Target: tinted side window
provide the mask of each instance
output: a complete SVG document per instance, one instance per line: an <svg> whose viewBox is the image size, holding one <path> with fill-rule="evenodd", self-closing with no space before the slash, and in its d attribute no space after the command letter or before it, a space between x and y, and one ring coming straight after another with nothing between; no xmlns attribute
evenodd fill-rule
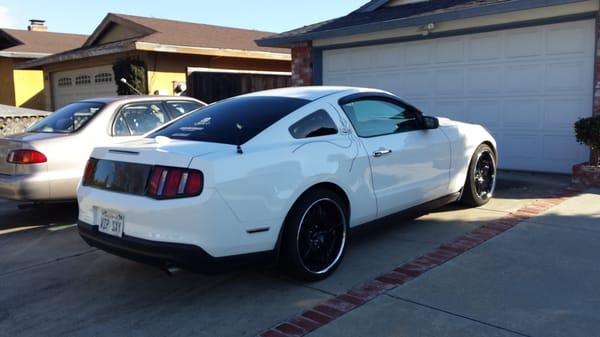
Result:
<svg viewBox="0 0 600 337"><path fill-rule="evenodd" d="M153 102L151 103L139 103L127 105L121 109L115 120L115 123L113 127L113 135L118 136L141 135L162 125L169 120L162 108L160 103Z"/></svg>
<svg viewBox="0 0 600 337"><path fill-rule="evenodd" d="M410 131L419 130L420 127L416 112L394 103L384 100L366 99L348 103L343 105L343 109L352 123L358 135L362 137L370 137Z"/></svg>
<svg viewBox="0 0 600 337"><path fill-rule="evenodd" d="M170 109L172 113L175 118L192 111L201 107L203 106L195 102L187 101L170 101L166 103Z"/></svg>
<svg viewBox="0 0 600 337"><path fill-rule="evenodd" d="M292 136L298 139L315 137L336 134L338 131L334 122L325 110L320 110L303 118L291 126L289 130Z"/></svg>

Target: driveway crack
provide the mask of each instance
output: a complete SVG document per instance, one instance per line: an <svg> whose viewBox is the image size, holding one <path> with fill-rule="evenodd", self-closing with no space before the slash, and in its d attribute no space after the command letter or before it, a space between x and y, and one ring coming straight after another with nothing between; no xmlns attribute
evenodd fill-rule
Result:
<svg viewBox="0 0 600 337"><path fill-rule="evenodd" d="M90 249L69 255L65 256L58 257L54 259L30 265L16 269L10 271L2 274L0 274L0 278L1 278L17 273L48 265L54 263L69 259L83 256L92 253L98 250L94 248L95 249Z"/></svg>
<svg viewBox="0 0 600 337"><path fill-rule="evenodd" d="M422 307L444 313L452 316L461 318L480 324L490 327L508 332L519 336L528 337L533 337L533 336L514 330L491 323L479 320L471 317L456 313L443 309L433 306L405 298L388 293L383 294L394 299L409 303Z"/></svg>

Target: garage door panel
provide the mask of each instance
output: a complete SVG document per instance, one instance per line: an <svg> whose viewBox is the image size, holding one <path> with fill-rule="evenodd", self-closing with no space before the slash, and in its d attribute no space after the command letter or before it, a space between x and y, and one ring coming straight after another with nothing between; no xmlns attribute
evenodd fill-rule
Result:
<svg viewBox="0 0 600 337"><path fill-rule="evenodd" d="M503 123L503 127L508 128L512 128L527 129L533 132L537 130L541 129L542 118L541 105L541 100L537 99L507 99L505 102L504 110L502 114Z"/></svg>
<svg viewBox="0 0 600 337"><path fill-rule="evenodd" d="M465 80L464 78L465 70L461 68L456 69L447 69L441 70L436 72L435 81L435 89L434 93L438 96L447 96L464 95L464 86Z"/></svg>
<svg viewBox="0 0 600 337"><path fill-rule="evenodd" d="M585 71L587 63L579 60L574 62L567 62L551 63L547 64L546 73L544 80L546 87L546 91L559 92L564 92L571 91L569 92L579 93L582 91L589 91L585 89L591 88L591 82L585 81Z"/></svg>
<svg viewBox="0 0 600 337"><path fill-rule="evenodd" d="M377 48L375 52L376 56L375 59L378 69L394 68L398 66L398 64L403 64L404 62L403 48L400 46L391 45L387 45L381 48Z"/></svg>
<svg viewBox="0 0 600 337"><path fill-rule="evenodd" d="M52 73L52 90L54 105L56 109L78 100L98 97L113 96L117 94L117 88L113 76L112 65L102 66Z"/></svg>
<svg viewBox="0 0 600 337"><path fill-rule="evenodd" d="M575 161L578 157L578 151L573 151L574 148L571 144L577 140L572 135L564 134L549 134L543 136L543 146L542 155L544 160L555 161Z"/></svg>
<svg viewBox="0 0 600 337"><path fill-rule="evenodd" d="M469 60L474 61L490 61L498 59L502 56L502 35L499 33L487 33L485 34L480 34L470 37L469 44Z"/></svg>
<svg viewBox="0 0 600 337"><path fill-rule="evenodd" d="M404 93L408 96L417 97L426 97L431 95L432 81L433 83L434 79L432 72L428 70L419 70L417 71L413 71L403 72L399 73L398 83L398 87L399 91Z"/></svg>
<svg viewBox="0 0 600 337"><path fill-rule="evenodd" d="M325 84L354 85L382 88L401 96L428 114L442 116L485 125L496 136L502 155L501 168L556 172L570 172L572 165L587 159L589 152L575 142L573 123L579 118L592 115L595 42L594 37L594 20L581 21L412 42L325 51L323 55L323 80ZM372 66L374 76L356 79L357 59ZM353 60L347 57L356 52L360 57Z"/></svg>
<svg viewBox="0 0 600 337"><path fill-rule="evenodd" d="M539 56L543 53L542 44L544 40L543 37L543 31L538 28L530 28L511 34L505 34L505 43L506 51L505 55L507 59Z"/></svg>
<svg viewBox="0 0 600 337"><path fill-rule="evenodd" d="M587 115L588 108L584 100L575 98L558 98L554 99L545 99L543 109L544 114L542 121L543 128L547 130L560 130L568 132L572 132L573 122Z"/></svg>
<svg viewBox="0 0 600 337"><path fill-rule="evenodd" d="M349 57L351 64L351 68L356 71L362 71L370 69L376 65L373 61L373 55L374 49L366 47L368 48L358 48L352 53L345 57Z"/></svg>
<svg viewBox="0 0 600 337"><path fill-rule="evenodd" d="M544 70L543 64L533 63L519 64L511 64L506 66L505 71L506 80L505 83L505 92L508 94L531 94L538 93L543 90L543 86L540 84L543 78Z"/></svg>
<svg viewBox="0 0 600 337"><path fill-rule="evenodd" d="M588 44L590 38L593 39L593 21L589 21L583 24L579 23L571 24L564 24L557 27L548 29L546 33L546 50L548 55L581 55L587 53L589 48Z"/></svg>
<svg viewBox="0 0 600 337"><path fill-rule="evenodd" d="M418 65L426 65L431 63L431 58L432 54L433 44L426 42L421 42L417 43L408 43L405 48L405 65L411 66Z"/></svg>
<svg viewBox="0 0 600 337"><path fill-rule="evenodd" d="M504 160L513 167L518 168L523 168L523 165L517 165L517 163L525 160L531 160L535 162L540 156L542 137L539 135L534 135L524 132L503 132L502 142L497 145L501 149Z"/></svg>
<svg viewBox="0 0 600 337"><path fill-rule="evenodd" d="M459 63L464 62L464 38L456 38L452 39L441 40L436 43L435 54L435 59L436 63L442 64L453 63Z"/></svg>
<svg viewBox="0 0 600 337"><path fill-rule="evenodd" d="M467 116L466 103L467 102L455 100L450 100L446 101L442 100L443 101L437 101L434 105L433 114L442 117L446 117L451 119L460 120L465 120Z"/></svg>
<svg viewBox="0 0 600 337"><path fill-rule="evenodd" d="M470 95L497 95L501 93L503 89L502 82L503 84L503 68L499 66L482 66L478 67L470 67L467 71L467 93Z"/></svg>
<svg viewBox="0 0 600 337"><path fill-rule="evenodd" d="M478 124L485 125L490 129L494 129L498 128L502 126L502 121L501 116L503 101L499 100L480 100L476 101L468 101L467 104L467 121Z"/></svg>

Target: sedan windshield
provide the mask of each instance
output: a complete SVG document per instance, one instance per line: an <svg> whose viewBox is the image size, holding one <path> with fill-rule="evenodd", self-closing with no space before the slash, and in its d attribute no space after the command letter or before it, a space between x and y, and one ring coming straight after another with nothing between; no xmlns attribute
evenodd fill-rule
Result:
<svg viewBox="0 0 600 337"><path fill-rule="evenodd" d="M239 145L243 144L285 116L310 102L304 99L285 97L257 96L241 96L213 104L191 113L185 116L171 124L148 135L149 138L163 136L175 139L190 140Z"/></svg>
<svg viewBox="0 0 600 337"><path fill-rule="evenodd" d="M27 130L28 132L51 133L72 133L82 128L89 121L104 107L104 103L94 102L75 102L60 109L40 121L32 126Z"/></svg>

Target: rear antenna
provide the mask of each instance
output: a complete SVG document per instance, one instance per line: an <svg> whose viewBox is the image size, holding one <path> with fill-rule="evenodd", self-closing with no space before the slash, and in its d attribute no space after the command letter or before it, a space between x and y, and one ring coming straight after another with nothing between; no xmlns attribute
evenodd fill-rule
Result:
<svg viewBox="0 0 600 337"><path fill-rule="evenodd" d="M237 149L237 153L239 154L243 154L243 151L241 147L241 132L243 128L243 126L238 122L236 123L236 127Z"/></svg>

